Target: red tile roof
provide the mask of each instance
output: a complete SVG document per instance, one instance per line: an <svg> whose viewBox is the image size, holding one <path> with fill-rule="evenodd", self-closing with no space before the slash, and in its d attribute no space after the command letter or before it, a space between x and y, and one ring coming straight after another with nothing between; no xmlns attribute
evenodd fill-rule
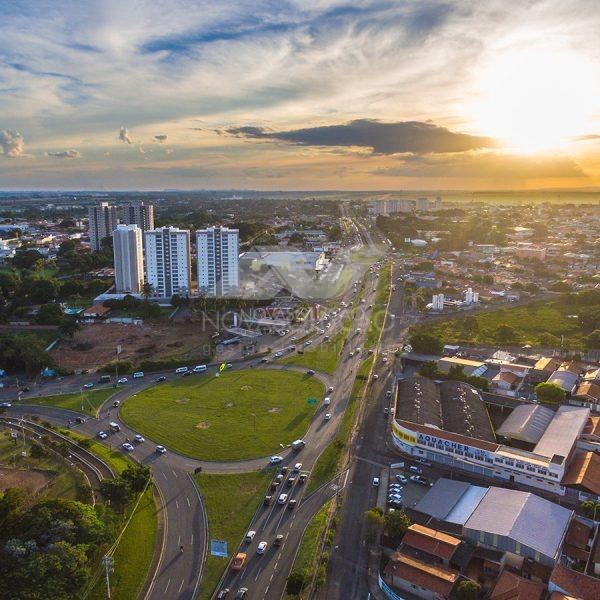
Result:
<svg viewBox="0 0 600 600"><path fill-rule="evenodd" d="M431 591L444 597L448 597L455 583L459 576L459 572L439 566L431 565L396 551L391 558L385 569L385 574L390 577L397 578L420 587Z"/></svg>
<svg viewBox="0 0 600 600"><path fill-rule="evenodd" d="M582 452L575 455L563 477L562 481L562 485L570 485L580 487L596 495L600 495L600 456L592 452Z"/></svg>
<svg viewBox="0 0 600 600"><path fill-rule="evenodd" d="M540 600L543 596L545 591L545 587L543 583L526 579L504 569L500 575L489 597L492 600Z"/></svg>
<svg viewBox="0 0 600 600"><path fill-rule="evenodd" d="M436 530L418 524L414 524L409 527L402 540L402 544L441 558L447 560L451 558L460 544L460 540Z"/></svg>
<svg viewBox="0 0 600 600"><path fill-rule="evenodd" d="M568 568L560 564L556 564L552 572L550 583L557 587L564 592L577 598L583 600L598 600L600 597L600 579L596 579Z"/></svg>

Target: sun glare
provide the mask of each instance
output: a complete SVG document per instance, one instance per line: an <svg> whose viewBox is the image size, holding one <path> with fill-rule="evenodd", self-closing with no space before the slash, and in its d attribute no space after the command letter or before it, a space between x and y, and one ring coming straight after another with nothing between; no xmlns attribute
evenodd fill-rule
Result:
<svg viewBox="0 0 600 600"><path fill-rule="evenodd" d="M480 76L478 86L480 90L477 101L469 107L470 115L480 133L497 138L503 145L517 152L533 152L565 148L575 136L589 133L593 125L592 119L598 112L599 73L585 57L569 51L551 51L536 49L502 52L487 64Z"/></svg>

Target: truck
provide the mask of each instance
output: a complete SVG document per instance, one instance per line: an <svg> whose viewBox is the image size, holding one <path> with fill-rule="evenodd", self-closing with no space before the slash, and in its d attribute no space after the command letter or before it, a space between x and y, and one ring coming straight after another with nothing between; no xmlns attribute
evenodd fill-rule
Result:
<svg viewBox="0 0 600 600"><path fill-rule="evenodd" d="M236 555L233 559L231 565L231 570L237 571L241 570L241 569L245 563L247 557L246 553L240 552L236 554Z"/></svg>
<svg viewBox="0 0 600 600"><path fill-rule="evenodd" d="M298 439L298 440L293 441L291 445L293 450L298 451L305 447L306 443L302 439Z"/></svg>

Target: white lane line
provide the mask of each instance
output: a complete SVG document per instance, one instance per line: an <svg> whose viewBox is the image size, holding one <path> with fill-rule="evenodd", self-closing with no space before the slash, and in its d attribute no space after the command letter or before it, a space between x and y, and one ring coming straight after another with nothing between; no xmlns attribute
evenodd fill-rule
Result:
<svg viewBox="0 0 600 600"><path fill-rule="evenodd" d="M175 478L179 477L178 476L177 474L173 469L172 472Z"/></svg>
<svg viewBox="0 0 600 600"><path fill-rule="evenodd" d="M166 481L167 477L166 474L163 472L162 473L162 474Z"/></svg>
<svg viewBox="0 0 600 600"><path fill-rule="evenodd" d="M181 546L181 534L180 536L179 534L178 539L177 545L180 546Z"/></svg>
<svg viewBox="0 0 600 600"><path fill-rule="evenodd" d="M269 582L270 582L272 581L274 577L274 573L272 573L270 577Z"/></svg>
<svg viewBox="0 0 600 600"><path fill-rule="evenodd" d="M171 579L169 579L165 588L164 594L166 594L170 584Z"/></svg>
<svg viewBox="0 0 600 600"><path fill-rule="evenodd" d="M181 593L181 591L185 582L185 579L182 579L182 581L179 587L178 592L179 593Z"/></svg>
<svg viewBox="0 0 600 600"><path fill-rule="evenodd" d="M194 542L194 536L192 532L191 537L190 545L193 546Z"/></svg>
<svg viewBox="0 0 600 600"><path fill-rule="evenodd" d="M190 501L188 497L186 497L186 502L187 500L188 507L191 507L191 505Z"/></svg>
<svg viewBox="0 0 600 600"><path fill-rule="evenodd" d="M177 499L175 500L176 508L179 509L179 507Z"/></svg>
<svg viewBox="0 0 600 600"><path fill-rule="evenodd" d="M260 574L261 570L260 568L259 568L255 577L255 580L256 582Z"/></svg>

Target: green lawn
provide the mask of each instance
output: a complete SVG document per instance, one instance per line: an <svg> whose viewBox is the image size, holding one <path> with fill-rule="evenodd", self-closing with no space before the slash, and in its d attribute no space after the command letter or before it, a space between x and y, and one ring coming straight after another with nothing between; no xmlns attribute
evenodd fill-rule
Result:
<svg viewBox="0 0 600 600"><path fill-rule="evenodd" d="M258 472L235 474L212 474L202 473L195 476L206 507L209 524L209 539L227 540L229 557L236 551L258 507L263 499L272 476L272 472L268 470ZM208 555L206 561L197 600L209 600L229 560Z"/></svg>
<svg viewBox="0 0 600 600"><path fill-rule="evenodd" d="M386 308L389 296L389 287L391 283L391 265L389 264L380 269L380 275L378 279L377 289L370 322L364 347L369 348L375 346L379 338L380 333L383 326L386 312Z"/></svg>
<svg viewBox="0 0 600 600"><path fill-rule="evenodd" d="M81 412L83 402L83 411L95 417L99 408L110 396L116 392L115 388L110 387L108 388L90 391L84 391L82 395L80 392L23 399L23 404L42 405L56 407Z"/></svg>
<svg viewBox="0 0 600 600"><path fill-rule="evenodd" d="M497 330L500 325L507 325L515 329L516 337L508 343L521 344L528 343L534 346L548 346L547 333L559 338L564 335L565 343L568 347L579 348L583 346L583 334L577 318L570 318L568 314L577 314L577 307L571 307L559 301L536 302L523 306L510 307L462 317L436 321L420 326L415 327L410 331L425 330L438 336L446 343L496 344L503 341L498 338ZM557 341L556 347L560 345L560 340Z"/></svg>
<svg viewBox="0 0 600 600"><path fill-rule="evenodd" d="M344 413L343 419L334 439L325 449L318 458L313 468L308 484L306 494L310 493L332 478L337 472L344 447L345 448L358 406L358 401L362 395L373 359L373 356L363 361L358 371L346 409Z"/></svg>
<svg viewBox="0 0 600 600"><path fill-rule="evenodd" d="M298 372L257 369L225 372L218 378L212 375L198 375L156 385L133 396L122 405L121 418L134 429L178 452L194 457L213 461L251 459L278 452L281 443L288 444L303 436L319 403L309 405L307 399L312 398L321 399L325 388L317 379Z"/></svg>
<svg viewBox="0 0 600 600"><path fill-rule="evenodd" d="M151 485L143 495L132 518L124 532L114 553L114 571L111 576L111 599L116 600L128 600L136 598L150 568L157 532L157 513ZM91 595L92 600L100 600L106 597L105 579L101 576Z"/></svg>

